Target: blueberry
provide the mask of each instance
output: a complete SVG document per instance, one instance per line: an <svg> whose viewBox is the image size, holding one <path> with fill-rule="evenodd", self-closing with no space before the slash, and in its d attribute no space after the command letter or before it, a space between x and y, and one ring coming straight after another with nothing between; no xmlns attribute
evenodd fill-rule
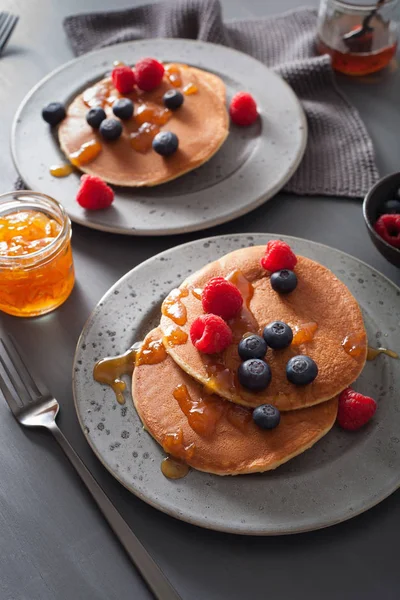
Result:
<svg viewBox="0 0 400 600"><path fill-rule="evenodd" d="M400 197L399 195L399 199L394 199L386 200L382 205L379 210L379 215L384 214L400 214Z"/></svg>
<svg viewBox="0 0 400 600"><path fill-rule="evenodd" d="M130 99L126 98L120 98L113 104L112 108L114 115L123 120L126 120L132 117L134 111L134 107L133 103Z"/></svg>
<svg viewBox="0 0 400 600"><path fill-rule="evenodd" d="M238 367L238 378L241 385L246 388L252 391L260 391L266 388L269 384L271 380L271 372L268 364L261 360L253 358L245 361Z"/></svg>
<svg viewBox="0 0 400 600"><path fill-rule="evenodd" d="M292 270L284 269L279 271L272 273L270 280L271 285L274 291L284 294L291 293L297 286L297 278L296 274Z"/></svg>
<svg viewBox="0 0 400 600"><path fill-rule="evenodd" d="M159 154L163 156L168 156L172 154L177 150L179 143L178 138L175 133L168 131L162 131L155 136L153 140L152 145L153 149Z"/></svg>
<svg viewBox="0 0 400 600"><path fill-rule="evenodd" d="M99 128L102 121L106 119L106 114L102 107L94 107L89 110L86 115L86 120L89 125L93 128L97 129Z"/></svg>
<svg viewBox="0 0 400 600"><path fill-rule="evenodd" d="M288 347L291 343L293 339L293 334L292 329L285 323L280 321L276 321L271 323L264 328L263 335L264 339L269 347L275 350L279 350Z"/></svg>
<svg viewBox="0 0 400 600"><path fill-rule="evenodd" d="M267 345L264 339L258 335L254 334L241 339L238 346L238 351L239 355L242 360L247 360L253 358L264 358L267 351Z"/></svg>
<svg viewBox="0 0 400 600"><path fill-rule="evenodd" d="M318 371L317 363L308 356L302 355L291 357L286 366L286 371L287 379L292 383L296 385L305 385L311 383L317 377Z"/></svg>
<svg viewBox="0 0 400 600"><path fill-rule="evenodd" d="M108 118L101 122L99 129L100 133L104 139L110 141L118 139L122 133L122 126L119 120Z"/></svg>
<svg viewBox="0 0 400 600"><path fill-rule="evenodd" d="M183 104L184 100L183 94L179 90L169 89L163 96L163 102L166 107L171 110L175 110L179 108Z"/></svg>
<svg viewBox="0 0 400 600"><path fill-rule="evenodd" d="M257 426L263 429L273 429L279 425L281 416L279 410L275 407L271 405L267 404L263 404L254 409L253 414L253 420Z"/></svg>
<svg viewBox="0 0 400 600"><path fill-rule="evenodd" d="M42 116L44 120L52 126L59 124L66 116L66 112L64 107L61 103L57 102L52 102L42 109Z"/></svg>

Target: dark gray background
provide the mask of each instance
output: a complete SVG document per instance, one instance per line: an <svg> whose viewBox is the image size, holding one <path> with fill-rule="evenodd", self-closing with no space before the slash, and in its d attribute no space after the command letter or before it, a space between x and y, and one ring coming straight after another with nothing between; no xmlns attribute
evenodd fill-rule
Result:
<svg viewBox="0 0 400 600"><path fill-rule="evenodd" d="M369 240L362 219L360 200L280 195L261 208L226 225L195 234L154 239L117 237L73 225L73 246L77 277L76 287L68 302L54 313L38 319L24 320L1 315L0 328L12 332L61 404L60 427L153 556L157 560L185 600L259 599L334 600L389 600L399 599L400 573L397 549L400 526L400 497L399 492L369 512L342 525L314 533L282 538L242 538L199 529L164 516L131 495L108 474L91 452L78 425L71 394L71 368L76 341L87 317L106 290L123 274L148 257L167 248L206 235L242 232L275 232L303 237L337 247L369 263L400 285L400 273L380 256ZM120 600L124 598L147 599L150 595L63 455L51 438L40 431L22 431L13 419L4 402L0 402L0 600ZM73 57L61 26L63 16L77 12L129 6L126 0L5 0L0 7L18 13L21 18L5 54L0 58L0 96L1 116L0 139L0 193L12 189L16 173L8 150L11 120L18 105L30 88L48 72ZM385 174L399 169L400 132L400 75L394 66L382 74L360 80L339 79L340 86L357 106L373 139L380 171ZM224 0L224 18L249 18L272 14L302 4L295 0Z"/></svg>

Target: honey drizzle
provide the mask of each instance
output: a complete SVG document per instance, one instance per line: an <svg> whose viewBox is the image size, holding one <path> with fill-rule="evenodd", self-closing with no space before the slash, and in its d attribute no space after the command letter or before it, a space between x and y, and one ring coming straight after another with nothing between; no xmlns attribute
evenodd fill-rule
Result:
<svg viewBox="0 0 400 600"><path fill-rule="evenodd" d="M58 178L65 177L71 174L74 170L72 165L67 163L68 164L60 165L52 165L49 170L51 175Z"/></svg>
<svg viewBox="0 0 400 600"><path fill-rule="evenodd" d="M187 310L185 305L181 302L181 298L187 297L190 291L186 288L172 290L168 296L164 299L161 310L163 315L168 317L176 324L181 326L186 324L187 320Z"/></svg>
<svg viewBox="0 0 400 600"><path fill-rule="evenodd" d="M243 298L243 305L240 314L236 317L228 322L232 331L234 341L239 342L243 335L250 332L254 333L258 331L258 324L253 315L250 309L250 303L254 294L254 288L252 284L238 268L226 276L226 279L235 285L239 290Z"/></svg>
<svg viewBox="0 0 400 600"><path fill-rule="evenodd" d="M95 159L102 150L102 147L99 141L93 139L83 144L78 150L74 152L69 156L71 163L75 166L79 166L87 164Z"/></svg>
<svg viewBox="0 0 400 600"><path fill-rule="evenodd" d="M367 360L370 361L374 360L378 355L383 354L384 354L394 359L400 359L399 355L395 352L389 349L383 348L382 347L376 348L368 347L367 354Z"/></svg>
<svg viewBox="0 0 400 600"><path fill-rule="evenodd" d="M123 354L112 357L103 358L96 363L93 370L93 378L99 383L105 385L109 385L113 390L119 404L125 404L124 392L126 388L126 383L120 378L124 375L128 375L132 373L134 368L136 357L141 344L140 343L133 346Z"/></svg>

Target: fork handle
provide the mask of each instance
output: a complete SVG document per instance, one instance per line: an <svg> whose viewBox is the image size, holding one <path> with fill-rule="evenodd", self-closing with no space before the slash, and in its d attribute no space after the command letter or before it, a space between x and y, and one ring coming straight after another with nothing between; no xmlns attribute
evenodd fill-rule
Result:
<svg viewBox="0 0 400 600"><path fill-rule="evenodd" d="M81 460L56 424L49 425L49 429L83 481L103 515L130 557L157 600L182 600L158 566L124 520L103 490Z"/></svg>

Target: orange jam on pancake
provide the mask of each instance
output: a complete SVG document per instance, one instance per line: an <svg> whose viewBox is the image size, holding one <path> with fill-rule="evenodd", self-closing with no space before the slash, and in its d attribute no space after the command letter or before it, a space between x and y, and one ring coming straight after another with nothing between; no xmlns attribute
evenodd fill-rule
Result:
<svg viewBox="0 0 400 600"><path fill-rule="evenodd" d="M237 387L236 373L224 364L219 362L214 362L211 358L210 362L206 363L206 367L208 375L208 380L205 387L209 393L219 392L219 390L224 389L235 391Z"/></svg>
<svg viewBox="0 0 400 600"><path fill-rule="evenodd" d="M189 290L184 288L182 289L175 289L167 296L162 305L162 314L168 317L175 323L181 326L186 324L187 318L187 310L184 304L179 300L182 298L188 296Z"/></svg>
<svg viewBox="0 0 400 600"><path fill-rule="evenodd" d="M183 93L186 95L192 95L198 93L198 88L195 84L191 83L188 83L183 89Z"/></svg>
<svg viewBox="0 0 400 600"><path fill-rule="evenodd" d="M172 115L172 111L166 108L150 103L144 103L139 106L135 115L135 120L137 124L141 125L145 123L149 123L157 125L164 125L168 122Z"/></svg>
<svg viewBox="0 0 400 600"><path fill-rule="evenodd" d="M28 209L0 214L0 310L18 316L33 316L46 313L63 303L69 295L74 285L74 274L72 254L70 243L71 230L69 219L60 207L60 222L51 211L47 214L39 210ZM32 192L32 200L29 204L28 192L23 192L24 196L19 202L26 201L27 206L35 205ZM44 197L43 203L58 205L48 197ZM65 218L64 224L61 218Z"/></svg>
<svg viewBox="0 0 400 600"><path fill-rule="evenodd" d="M312 341L314 337L316 330L317 332L318 327L317 323L313 322L309 322L301 325L302 326L293 326L293 336L292 345L296 346L305 343Z"/></svg>
<svg viewBox="0 0 400 600"><path fill-rule="evenodd" d="M188 340L188 334L180 328L171 326L167 331L165 335L164 334L163 339L168 345L173 346L183 344Z"/></svg>
<svg viewBox="0 0 400 600"><path fill-rule="evenodd" d="M191 290L191 291L194 297L195 297L199 300L203 299L202 298L202 289L198 288L195 288Z"/></svg>
<svg viewBox="0 0 400 600"><path fill-rule="evenodd" d="M136 354L135 361L135 367L144 364L156 364L163 361L167 356L165 348L161 339L157 340L152 340L147 337Z"/></svg>
<svg viewBox="0 0 400 600"><path fill-rule="evenodd" d="M180 427L176 432L171 432L164 435L163 438L162 444L164 451L170 454L176 458L183 460L189 460L192 458L195 451L195 445L192 443L188 445L185 445L183 436L183 432Z"/></svg>
<svg viewBox="0 0 400 600"><path fill-rule="evenodd" d="M70 164L65 164L63 165L55 165L51 166L49 170L51 175L58 178L65 177L72 173L74 169L72 165Z"/></svg>
<svg viewBox="0 0 400 600"><path fill-rule="evenodd" d="M355 334L350 334L345 337L341 344L346 353L355 358L359 357L365 353L365 335L362 333Z"/></svg>
<svg viewBox="0 0 400 600"><path fill-rule="evenodd" d="M95 159L102 150L101 143L94 139L85 143L76 151L69 155L72 164L78 167L89 163Z"/></svg>
<svg viewBox="0 0 400 600"><path fill-rule="evenodd" d="M249 425L253 421L252 416L252 411L234 404L226 402L226 411L225 411L227 419L235 428L239 430L243 433L247 432Z"/></svg>
<svg viewBox="0 0 400 600"><path fill-rule="evenodd" d="M117 400L120 404L125 404L125 399L123 393L126 388L126 383L121 379L122 375L127 375L132 373L134 368L136 356L139 348L137 347L132 347L129 350L122 354L114 357L103 358L95 364L93 371L93 377L98 383L108 385L113 389Z"/></svg>
<svg viewBox="0 0 400 600"><path fill-rule="evenodd" d="M89 88L84 92L82 97L84 104L90 108L99 106L103 108L106 104L111 105L120 97L118 91L114 87L113 83L111 79L107 79L100 82L100 83Z"/></svg>
<svg viewBox="0 0 400 600"><path fill-rule="evenodd" d="M165 66L165 73L170 83L175 87L180 87L182 84L181 73L180 69L177 65L173 64L170 64Z"/></svg>
<svg viewBox="0 0 400 600"><path fill-rule="evenodd" d="M226 279L236 286L239 290L243 298L243 306L238 316L228 322L232 331L234 341L238 343L245 333L256 333L258 330L258 325L249 307L252 298L254 294L254 288L251 282L247 280L247 279L239 269L235 269L234 271L226 276Z"/></svg>
<svg viewBox="0 0 400 600"><path fill-rule="evenodd" d="M153 123L145 122L139 127L138 131L131 134L130 137L130 141L132 148L138 152L144 153L148 151L152 148L152 141L156 135L160 130L158 125Z"/></svg>
<svg viewBox="0 0 400 600"><path fill-rule="evenodd" d="M177 401L182 411L185 415L191 428L197 433L202 436L208 437L214 433L216 425L223 413L223 407L222 403L218 401L214 401L210 399L204 400L200 397L197 399L192 399L186 385L180 384L173 390L173 396Z"/></svg>

